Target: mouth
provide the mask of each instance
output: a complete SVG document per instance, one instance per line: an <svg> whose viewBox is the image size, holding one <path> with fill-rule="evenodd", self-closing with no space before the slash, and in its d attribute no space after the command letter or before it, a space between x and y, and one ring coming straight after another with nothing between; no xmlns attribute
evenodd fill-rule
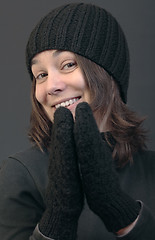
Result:
<svg viewBox="0 0 155 240"><path fill-rule="evenodd" d="M60 107L67 107L73 104L78 101L81 97L77 97L70 99L66 101L64 101L55 105L55 107L56 109Z"/></svg>

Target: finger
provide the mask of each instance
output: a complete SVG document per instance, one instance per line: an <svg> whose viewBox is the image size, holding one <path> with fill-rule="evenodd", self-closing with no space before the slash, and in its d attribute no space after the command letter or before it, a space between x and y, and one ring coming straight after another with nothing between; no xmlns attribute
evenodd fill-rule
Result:
<svg viewBox="0 0 155 240"><path fill-rule="evenodd" d="M73 138L73 126L74 122L72 114L68 109L64 107L59 107L55 112L54 117L54 121L52 135L54 135L56 139L54 140L58 140L60 144L64 144L72 138Z"/></svg>
<svg viewBox="0 0 155 240"><path fill-rule="evenodd" d="M53 176L54 172L58 175L63 175L64 181L67 182L69 177L70 179L70 171L75 172L76 165L76 161L75 144L73 132L73 126L74 122L72 114L68 109L64 107L60 107L55 111L54 118L54 122L52 130L51 142L50 151L50 170Z"/></svg>
<svg viewBox="0 0 155 240"><path fill-rule="evenodd" d="M60 107L55 111L54 118L54 124L58 126L61 125L63 127L67 125L69 125L73 123L73 118L72 114L70 110L64 107Z"/></svg>
<svg viewBox="0 0 155 240"><path fill-rule="evenodd" d="M74 130L75 134L75 138L79 145L84 144L84 147L91 147L94 143L95 145L102 140L101 139L100 133L98 128L92 111L88 103L84 102L79 104L78 105L76 109L75 120L75 126Z"/></svg>

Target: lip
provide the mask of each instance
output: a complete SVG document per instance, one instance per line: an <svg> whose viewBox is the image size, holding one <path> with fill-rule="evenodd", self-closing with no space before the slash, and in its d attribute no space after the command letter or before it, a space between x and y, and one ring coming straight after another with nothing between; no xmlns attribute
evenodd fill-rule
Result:
<svg viewBox="0 0 155 240"><path fill-rule="evenodd" d="M65 108L69 109L72 113L74 112L76 107L81 101L81 96L77 101L70 105Z"/></svg>
<svg viewBox="0 0 155 240"><path fill-rule="evenodd" d="M54 103L51 107L57 108L55 106L58 104L62 104L60 103L64 102L77 98L79 98L78 102L77 100L78 103L81 98L81 96L77 96L75 97L65 98L58 101ZM67 108L68 108L76 103L77 102L73 103L73 104L66 107Z"/></svg>

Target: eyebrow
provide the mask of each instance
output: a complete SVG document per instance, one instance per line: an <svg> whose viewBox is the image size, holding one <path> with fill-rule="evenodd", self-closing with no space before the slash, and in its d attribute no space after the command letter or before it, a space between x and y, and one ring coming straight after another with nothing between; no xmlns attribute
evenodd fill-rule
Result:
<svg viewBox="0 0 155 240"><path fill-rule="evenodd" d="M32 59L31 64L31 66L38 63L39 61L35 59Z"/></svg>
<svg viewBox="0 0 155 240"><path fill-rule="evenodd" d="M52 53L53 57L56 57L63 52L65 51L63 50L57 50ZM32 59L31 64L31 66L35 64L38 64L40 62L36 59Z"/></svg>
<svg viewBox="0 0 155 240"><path fill-rule="evenodd" d="M53 56L56 57L63 52L65 51L63 50L55 50L57 51L53 52Z"/></svg>

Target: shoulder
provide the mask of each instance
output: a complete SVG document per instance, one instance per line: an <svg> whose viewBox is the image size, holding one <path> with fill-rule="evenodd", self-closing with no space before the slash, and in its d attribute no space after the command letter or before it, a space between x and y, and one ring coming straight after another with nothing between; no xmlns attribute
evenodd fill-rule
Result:
<svg viewBox="0 0 155 240"><path fill-rule="evenodd" d="M24 182L25 180L25 184L28 184L28 182L36 186L41 194L42 195L44 195L44 190L47 183L48 160L48 153L45 151L43 152L35 146L34 146L22 151L21 151L11 155L1 162L0 169L0 179L4 181L7 181L7 179L12 179L19 184L20 181Z"/></svg>
<svg viewBox="0 0 155 240"><path fill-rule="evenodd" d="M23 228L23 236L30 235L41 217L45 208L45 189L47 182L46 175L46 159L45 154L41 152L38 149L30 148L26 150L19 152L8 157L3 161L1 162L0 169L0 235L8 235L8 227L10 236L16 236L21 234L21 228ZM40 170L42 165L42 171Z"/></svg>
<svg viewBox="0 0 155 240"><path fill-rule="evenodd" d="M34 146L27 148L27 149L16 153L9 156L8 158L13 159L14 159L21 162L21 164L23 164L28 167L30 166L28 165L32 166L36 164L42 164L43 162L47 162L48 158L48 152L46 150L42 151L36 146Z"/></svg>
<svg viewBox="0 0 155 240"><path fill-rule="evenodd" d="M139 152L135 154L134 153L133 159L133 163L134 167L140 168L144 168L146 172L147 171L149 171L147 170L152 171L154 168L155 170L155 151L141 151L143 152Z"/></svg>
<svg viewBox="0 0 155 240"><path fill-rule="evenodd" d="M155 151L147 150L146 151L142 151L135 154L134 157L137 158L135 157L140 157L142 159L146 159L150 161L155 161Z"/></svg>
<svg viewBox="0 0 155 240"><path fill-rule="evenodd" d="M119 169L118 170L119 173L121 177L129 179L134 182L135 181L139 181L143 182L144 180L147 181L150 179L151 181L155 182L155 151L140 151L142 152L138 152L133 155L133 162L131 163L126 164L123 168Z"/></svg>
<svg viewBox="0 0 155 240"><path fill-rule="evenodd" d="M16 153L11 155L7 158L5 159L1 165L5 164L5 162L18 162L18 164L24 167L30 172L42 169L42 170L47 168L48 162L48 152L46 151L41 151L37 146L33 146L28 148L27 149Z"/></svg>

